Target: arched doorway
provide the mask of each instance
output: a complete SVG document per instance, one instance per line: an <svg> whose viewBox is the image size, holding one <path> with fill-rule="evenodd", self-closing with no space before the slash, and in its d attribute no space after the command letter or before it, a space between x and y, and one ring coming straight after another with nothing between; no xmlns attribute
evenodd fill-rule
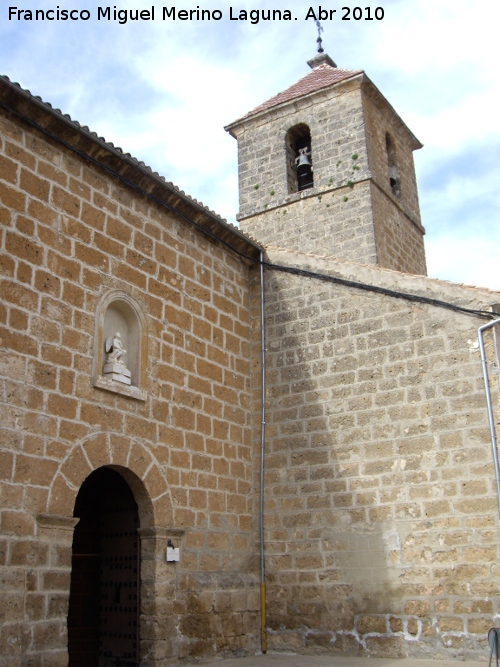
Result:
<svg viewBox="0 0 500 667"><path fill-rule="evenodd" d="M139 666L140 556L138 507L131 490L121 475L113 469L104 467L90 474L81 486L75 504L74 516L80 519L75 528L73 541L71 582L68 619L68 637L69 667L134 667Z"/></svg>

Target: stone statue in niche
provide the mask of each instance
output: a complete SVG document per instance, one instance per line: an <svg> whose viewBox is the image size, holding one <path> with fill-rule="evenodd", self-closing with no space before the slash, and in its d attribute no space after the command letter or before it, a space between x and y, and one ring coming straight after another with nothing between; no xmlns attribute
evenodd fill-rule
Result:
<svg viewBox="0 0 500 667"><path fill-rule="evenodd" d="M105 350L107 355L103 370L103 374L106 378L129 385L131 384L131 373L127 368L122 358L126 353L121 340L121 334L117 331L113 336L109 336L105 342Z"/></svg>

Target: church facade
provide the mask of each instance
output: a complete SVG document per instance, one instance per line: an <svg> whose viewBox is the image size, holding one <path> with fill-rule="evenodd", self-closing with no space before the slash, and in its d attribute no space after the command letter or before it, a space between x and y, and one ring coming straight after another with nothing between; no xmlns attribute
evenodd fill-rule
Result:
<svg viewBox="0 0 500 667"><path fill-rule="evenodd" d="M485 655L487 630L498 622L498 505L477 329L495 317L499 293L428 279L412 154L419 142L364 73L338 69L327 56L319 56L304 79L227 127L239 143L240 229L229 224L139 162L4 78L0 79L0 149L2 429L0 533L3 607L0 664L164 666L260 651L263 565L265 586L267 649L394 656L467 658ZM493 329L484 332L494 414L498 420L497 351ZM263 515L258 509L263 474Z"/></svg>

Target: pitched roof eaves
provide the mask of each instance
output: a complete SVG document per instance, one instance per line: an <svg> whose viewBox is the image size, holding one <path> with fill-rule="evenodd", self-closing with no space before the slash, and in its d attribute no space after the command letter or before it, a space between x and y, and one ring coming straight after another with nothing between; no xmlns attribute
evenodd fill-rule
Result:
<svg viewBox="0 0 500 667"><path fill-rule="evenodd" d="M333 88L341 85L358 77L362 78L366 76L363 70L353 70L351 75L344 78L338 81L331 82L305 93L298 93L288 99L266 106L266 101L251 111L224 127L225 131L229 132L234 137L232 129L248 120L256 119L272 110L279 109L294 103L299 99L305 99L322 92L329 88ZM271 100L280 96L285 90L269 99Z"/></svg>
<svg viewBox="0 0 500 667"><path fill-rule="evenodd" d="M70 132L74 132L99 149L95 152L102 150L118 159L123 166L122 171L130 169L152 181L150 189L154 189L155 185L167 190L174 196L179 198L186 205L207 217L210 222L210 227L219 227L227 234L238 237L240 243L248 244L255 250L261 251L262 247L259 243L200 202L190 196L144 163L110 142L106 142L104 138L100 137L86 126L81 125L78 121L73 120L69 114L64 114L49 103L43 101L41 97L33 95L29 90L23 89L18 83L12 82L6 75L0 75L0 89L2 84L10 91L11 95L21 99L26 103L34 105L42 113L47 114L57 122L62 123ZM5 104L1 105L22 116L16 108L12 109ZM96 157L88 151L83 150L91 157ZM25 118L35 125L33 118ZM77 141L76 149L82 150ZM47 130L46 124L40 129Z"/></svg>

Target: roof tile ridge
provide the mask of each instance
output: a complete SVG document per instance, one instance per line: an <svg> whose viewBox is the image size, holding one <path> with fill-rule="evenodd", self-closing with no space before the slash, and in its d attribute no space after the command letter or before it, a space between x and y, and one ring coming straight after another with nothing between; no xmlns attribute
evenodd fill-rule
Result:
<svg viewBox="0 0 500 667"><path fill-rule="evenodd" d="M488 287L468 284L445 279L432 277L422 274L410 273L398 270L371 264L342 259L332 255L323 255L305 252L268 244L264 246L265 250L275 251L302 256L306 258L328 260L332 260L336 263L374 270L380 273L398 275L402 277L422 279L437 285L447 285L451 287L458 287L479 292L487 292L495 295L500 294L500 290L496 290Z"/></svg>

